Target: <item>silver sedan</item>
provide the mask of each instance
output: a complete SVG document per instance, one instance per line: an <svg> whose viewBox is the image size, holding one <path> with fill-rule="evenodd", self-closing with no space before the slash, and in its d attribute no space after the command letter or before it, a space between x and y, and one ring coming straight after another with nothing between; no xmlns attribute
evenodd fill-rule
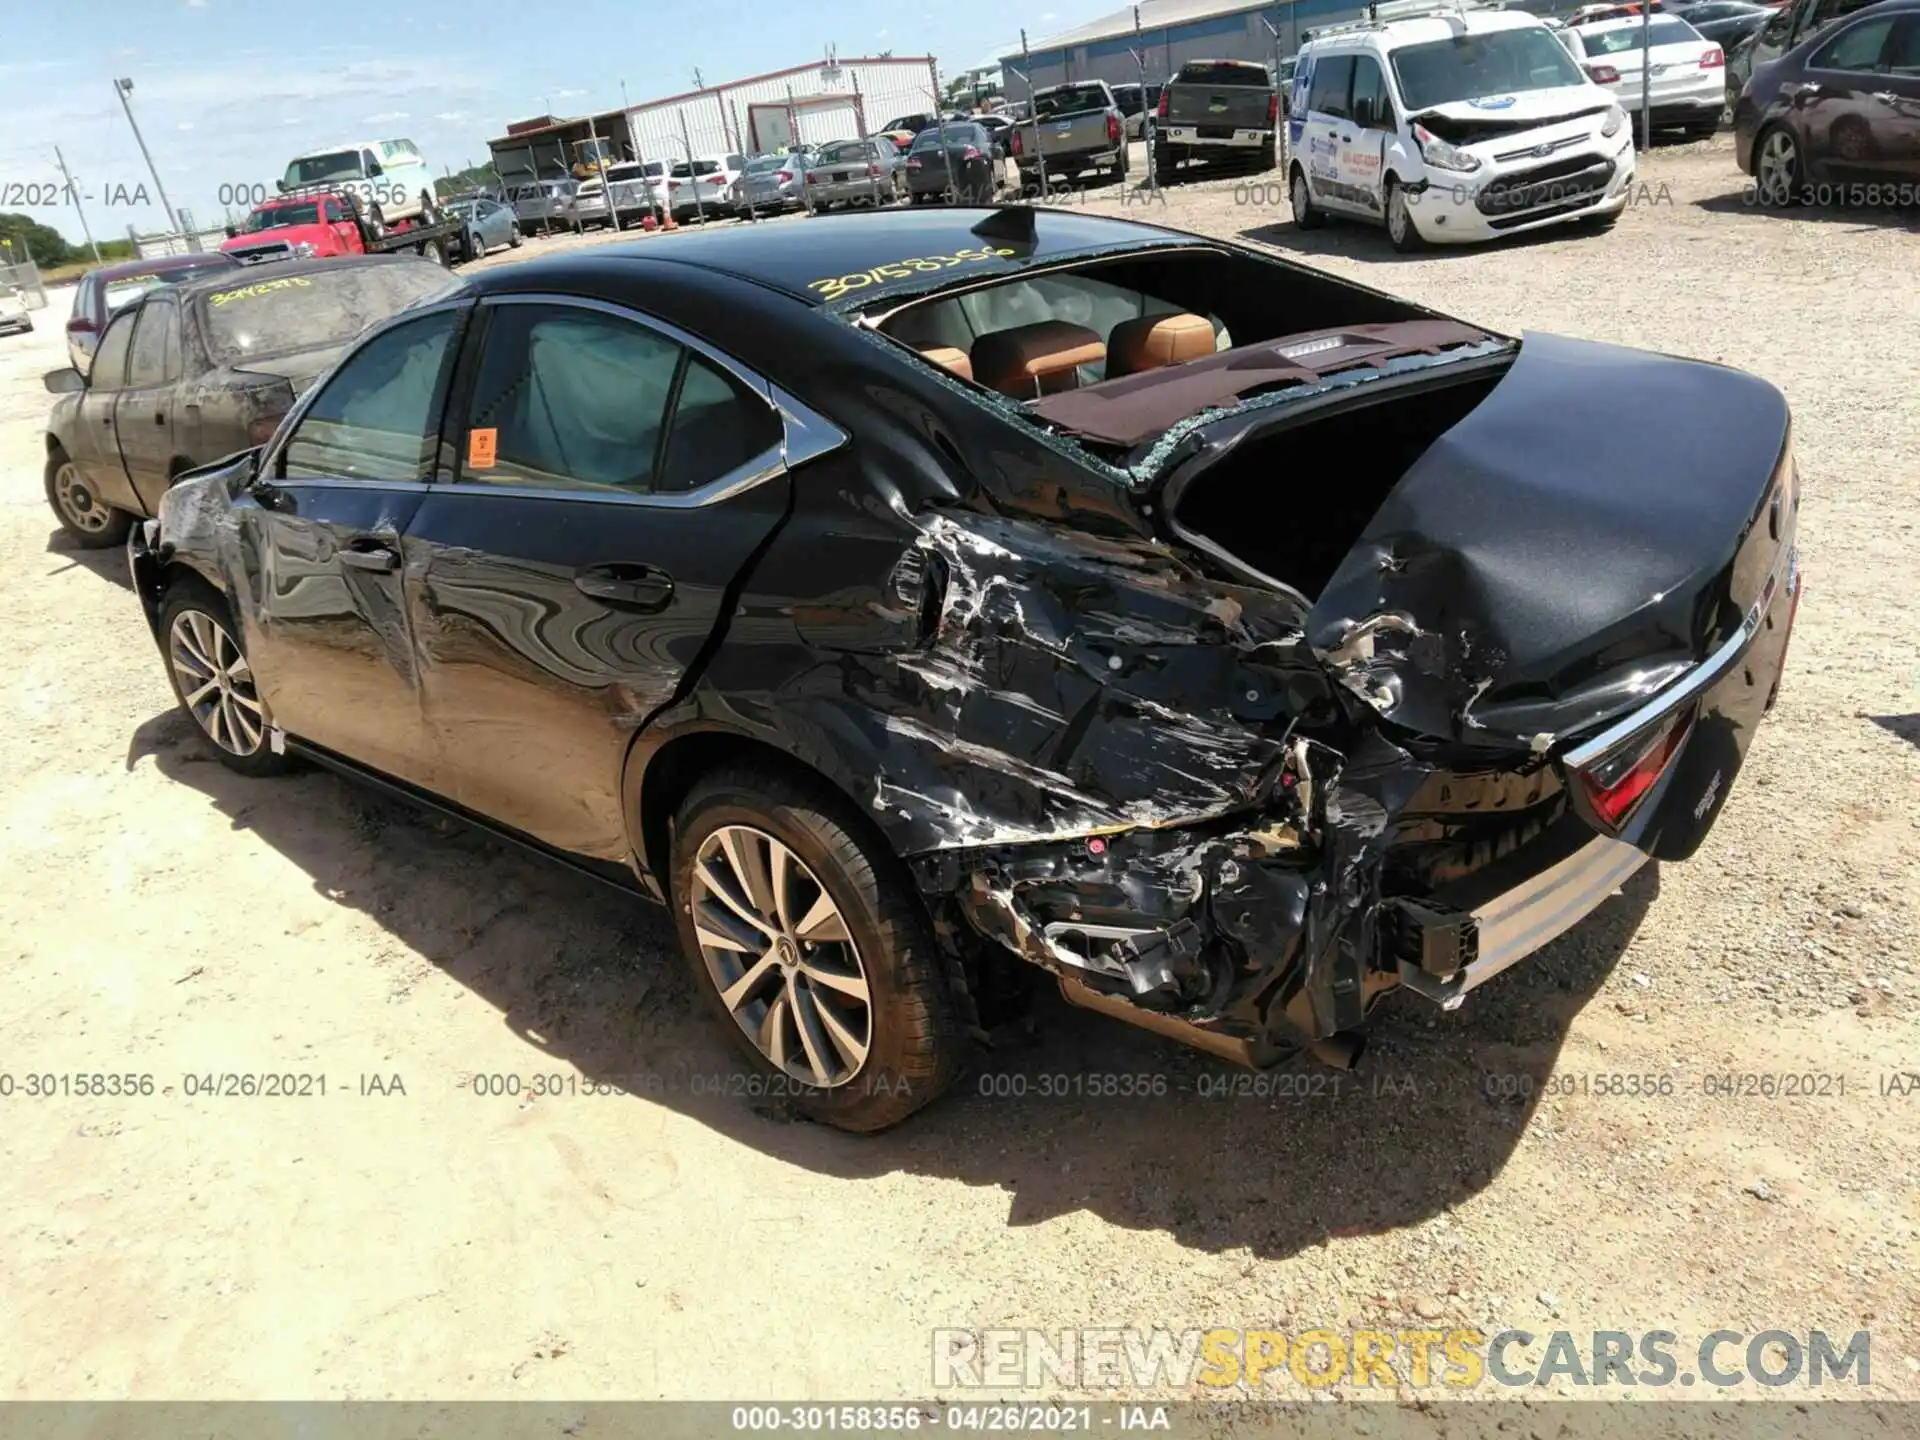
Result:
<svg viewBox="0 0 1920 1440"><path fill-rule="evenodd" d="M804 150L786 154L765 154L748 158L738 186L738 206L740 213L750 219L762 214L779 214L788 209L804 207L804 178L806 169L812 162L812 156Z"/></svg>
<svg viewBox="0 0 1920 1440"><path fill-rule="evenodd" d="M811 209L823 210L839 204L880 206L902 200L906 192L903 158L896 146L884 137L838 142L826 145L816 153L806 172L806 194Z"/></svg>

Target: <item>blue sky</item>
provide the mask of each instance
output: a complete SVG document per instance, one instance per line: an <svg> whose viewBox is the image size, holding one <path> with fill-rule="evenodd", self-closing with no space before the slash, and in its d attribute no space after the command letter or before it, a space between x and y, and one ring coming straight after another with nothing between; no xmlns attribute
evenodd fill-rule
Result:
<svg viewBox="0 0 1920 1440"><path fill-rule="evenodd" d="M709 84L810 61L834 43L843 58L866 53L935 54L945 73L984 62L1025 25L1034 41L1117 8L1100 0L975 0L967 5L911 0L879 5L840 0L730 5L701 0L337 0L71 0L65 5L12 5L0 54L0 210L23 211L77 241L81 228L70 204L25 206L35 187L59 184L52 148L58 144L78 181L95 236L125 236L128 224L152 231L164 223L152 184L112 87L115 75L134 79L133 108L170 199L205 224L222 223L221 187L273 183L293 154L350 138L405 136L418 143L437 169L485 160L487 138L549 107L562 115L619 106L623 79L632 101L691 88L696 65ZM143 184L149 204L124 203Z"/></svg>

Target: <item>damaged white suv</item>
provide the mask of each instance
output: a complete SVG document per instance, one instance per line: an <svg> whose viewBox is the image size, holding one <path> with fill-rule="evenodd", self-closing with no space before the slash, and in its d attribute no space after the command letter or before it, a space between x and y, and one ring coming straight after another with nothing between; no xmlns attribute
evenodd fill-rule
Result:
<svg viewBox="0 0 1920 1440"><path fill-rule="evenodd" d="M1374 19L1315 30L1300 52L1291 100L1289 193L1295 222L1305 230L1336 214L1383 223L1395 248L1404 251L1429 243L1469 243L1574 220L1609 226L1627 205L1635 171L1631 128L1620 105L1577 64L1549 26L1522 12L1415 3L1373 6Z"/></svg>

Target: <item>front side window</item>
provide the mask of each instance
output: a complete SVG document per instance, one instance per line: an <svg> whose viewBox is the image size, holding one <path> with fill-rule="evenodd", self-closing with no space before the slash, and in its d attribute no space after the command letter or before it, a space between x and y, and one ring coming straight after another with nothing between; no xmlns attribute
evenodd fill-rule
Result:
<svg viewBox="0 0 1920 1440"><path fill-rule="evenodd" d="M396 325L367 343L329 379L297 424L281 456L277 474L287 480L337 478L400 483L423 482L432 479L448 369L458 317L454 311L441 311Z"/></svg>
<svg viewBox="0 0 1920 1440"><path fill-rule="evenodd" d="M1313 69L1309 106L1311 112L1335 118L1350 118L1349 104L1354 58L1348 55L1336 55L1322 58Z"/></svg>
<svg viewBox="0 0 1920 1440"><path fill-rule="evenodd" d="M1859 23L1836 35L1811 58L1810 67L1845 72L1871 72L1877 70L1895 21L1891 16Z"/></svg>
<svg viewBox="0 0 1920 1440"><path fill-rule="evenodd" d="M135 318L137 322L129 353L128 386L132 388L157 387L177 378L177 307L171 303L156 301L142 307Z"/></svg>
<svg viewBox="0 0 1920 1440"><path fill-rule="evenodd" d="M127 358L138 310L123 310L112 319L102 337L89 373L90 388L97 391L116 390L123 387L127 368Z"/></svg>
<svg viewBox="0 0 1920 1440"><path fill-rule="evenodd" d="M499 305L493 315L471 403L461 474L463 482L606 489L638 493L683 493L708 484L779 443L779 420L768 404L710 361L649 327L624 317L568 305Z"/></svg>
<svg viewBox="0 0 1920 1440"><path fill-rule="evenodd" d="M1394 130L1392 107L1387 94L1384 75L1377 60L1369 55L1355 56L1351 98L1352 119L1364 129Z"/></svg>

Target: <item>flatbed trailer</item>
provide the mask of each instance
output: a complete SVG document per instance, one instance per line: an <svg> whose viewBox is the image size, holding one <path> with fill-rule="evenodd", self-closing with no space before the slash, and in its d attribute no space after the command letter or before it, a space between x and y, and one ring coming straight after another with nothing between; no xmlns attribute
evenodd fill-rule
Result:
<svg viewBox="0 0 1920 1440"><path fill-rule="evenodd" d="M269 208L304 198L338 200L352 226L353 242L337 253L391 254L412 252L445 267L476 258L474 237L464 217L438 218L424 215L421 220L404 220L389 228L372 223L357 193L350 188L321 184L288 189L255 209ZM293 251L269 230L258 232L262 239L257 242L235 244L245 238L237 231L220 247L246 264L258 264L289 257Z"/></svg>

